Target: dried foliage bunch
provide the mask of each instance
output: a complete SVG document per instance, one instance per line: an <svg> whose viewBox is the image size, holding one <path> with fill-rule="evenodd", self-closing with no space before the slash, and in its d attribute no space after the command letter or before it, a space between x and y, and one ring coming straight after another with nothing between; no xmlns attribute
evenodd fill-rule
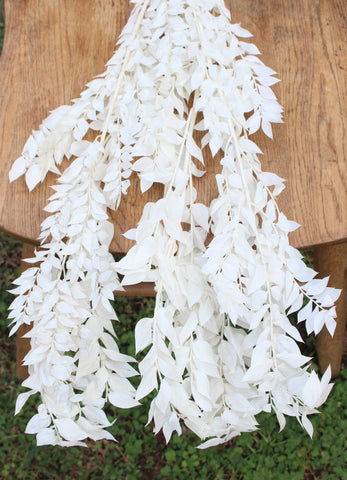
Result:
<svg viewBox="0 0 347 480"><path fill-rule="evenodd" d="M260 128L271 138L271 122L281 122L281 109L270 87L275 83L274 72L259 61L257 46L239 39L251 35L238 24L232 24L223 0L134 0L135 7L104 74L92 81L77 100L52 112L26 144L21 157L14 164L10 173L11 181L24 174L30 191L51 171L59 175L54 194L45 210L52 214L42 223L41 246L32 262L41 264L24 272L17 281L10 315L13 334L22 323L31 324L31 350L24 361L29 367L29 378L23 383L29 390L18 397L17 413L31 394L39 392L43 401L25 431L36 434L38 444L83 445L86 437L94 440L114 438L104 429L111 424L102 410L107 401L120 408L134 407L155 389L148 420L154 420L155 432L162 430L168 442L173 432L181 432L182 422L206 442L200 447L214 446L257 427L256 413L274 410L283 429L286 415L295 416L311 436L313 427L307 417L324 402L331 388L329 369L320 380L298 348L301 336L287 315L298 311L298 322L305 321L307 331L317 334L325 324L332 334L334 330L335 301L340 291L327 287L327 279L315 279L316 272L306 266L299 252L288 244L288 233L298 227L278 210L275 197L284 189L283 179L272 173L262 172L257 155L262 152L248 137ZM136 351L148 350L139 365L141 381L136 390L128 379L138 373L130 364L136 360L118 351L113 321L118 319L110 303L114 290L143 281L155 281L157 297L154 318L142 318L135 328ZM116 263L108 249L114 233L106 209L116 209L127 190L132 172L140 177L142 192L159 182L165 186L163 198L146 206L138 226L125 234L136 242L125 257ZM209 206L197 202L196 184L204 166L203 148L209 148L213 156L222 151L220 172L216 177L218 196ZM61 175L58 169L64 156L72 161ZM194 131L205 132L200 146L194 139ZM84 138L89 130L98 132L94 142Z"/></svg>

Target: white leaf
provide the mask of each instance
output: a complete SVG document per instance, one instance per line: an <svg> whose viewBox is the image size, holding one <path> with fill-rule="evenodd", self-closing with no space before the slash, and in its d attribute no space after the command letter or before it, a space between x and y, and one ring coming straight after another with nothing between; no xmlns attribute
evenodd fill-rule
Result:
<svg viewBox="0 0 347 480"><path fill-rule="evenodd" d="M252 37L252 34L248 31L245 29L241 27L240 23L238 24L231 24L230 26L230 30L237 36L243 38L247 38Z"/></svg>
<svg viewBox="0 0 347 480"><path fill-rule="evenodd" d="M70 369L69 369L62 365L54 365L51 370L51 374L54 375L52 376L59 380L64 381L68 380L70 375Z"/></svg>
<svg viewBox="0 0 347 480"><path fill-rule="evenodd" d="M267 186L278 186L282 185L285 180L277 175L271 172L262 172L261 175L261 179L264 185Z"/></svg>
<svg viewBox="0 0 347 480"><path fill-rule="evenodd" d="M262 287L267 280L267 272L263 265L257 265L254 273L251 278L251 280L248 286L247 287L247 291L249 295L250 295Z"/></svg>
<svg viewBox="0 0 347 480"><path fill-rule="evenodd" d="M76 424L72 419L68 418L59 418L54 421L54 423L58 430L60 434L65 440L73 442L82 440L88 437L88 433Z"/></svg>
<svg viewBox="0 0 347 480"><path fill-rule="evenodd" d="M135 330L136 352L137 353L141 351L145 348L152 343L152 330L153 318L142 318L136 325Z"/></svg>
<svg viewBox="0 0 347 480"><path fill-rule="evenodd" d="M261 321L264 317L265 313L267 312L269 308L269 304L266 304L261 306L258 310L250 313L249 316L249 329L251 330L256 329Z"/></svg>
<svg viewBox="0 0 347 480"><path fill-rule="evenodd" d="M190 314L188 319L183 326L179 334L179 339L181 344L183 344L191 335L195 329L198 323L198 319L196 314L193 310Z"/></svg>
<svg viewBox="0 0 347 480"><path fill-rule="evenodd" d="M194 72L191 77L191 89L194 90L201 86L201 85L205 79L205 70L201 69L202 68L197 68Z"/></svg>
<svg viewBox="0 0 347 480"><path fill-rule="evenodd" d="M23 151L23 153L28 154L28 156L32 159L37 155L38 145L36 141L32 135L28 138L28 139L24 146Z"/></svg>
<svg viewBox="0 0 347 480"><path fill-rule="evenodd" d="M325 325L328 331L331 336L332 337L333 337L336 327L336 322L330 315L326 315L325 321Z"/></svg>
<svg viewBox="0 0 347 480"><path fill-rule="evenodd" d="M48 445L55 445L57 441L57 439L53 428L45 428L37 434L36 438L38 447L39 446Z"/></svg>
<svg viewBox="0 0 347 480"><path fill-rule="evenodd" d="M325 310L319 310L314 316L314 321L313 319L314 327L314 331L315 335L319 335L318 334L322 329L325 323L326 318L326 314Z"/></svg>
<svg viewBox="0 0 347 480"><path fill-rule="evenodd" d="M31 191L35 188L35 187L41 180L41 169L39 165L38 164L34 164L27 170L25 178L26 178L26 182L30 192Z"/></svg>
<svg viewBox="0 0 347 480"><path fill-rule="evenodd" d="M296 368L300 367L306 363L311 360L311 358L306 356L301 355L300 353L296 354L284 352L277 355L277 358L280 359L284 360L287 364L294 368Z"/></svg>
<svg viewBox="0 0 347 480"><path fill-rule="evenodd" d="M131 229L124 233L123 234L124 237L130 240L136 240L136 237L137 229L133 228L135 229Z"/></svg>
<svg viewBox="0 0 347 480"><path fill-rule="evenodd" d="M208 298L206 298L201 300L199 308L199 321L202 326L207 322L208 322L213 314L213 306L211 300Z"/></svg>
<svg viewBox="0 0 347 480"><path fill-rule="evenodd" d="M34 434L38 433L38 432L47 427L51 424L51 419L49 415L47 414L42 414L38 413L31 418L28 423L25 430L25 433Z"/></svg>
<svg viewBox="0 0 347 480"><path fill-rule="evenodd" d="M18 395L16 403L15 411L15 415L17 415L20 411L30 396L36 392L32 391L27 391L29 392L25 392Z"/></svg>
<svg viewBox="0 0 347 480"><path fill-rule="evenodd" d="M260 53L260 52L256 45L249 43L240 41L239 44L242 49L247 53L251 55L259 55Z"/></svg>
<svg viewBox="0 0 347 480"><path fill-rule="evenodd" d="M201 150L195 142L193 138L192 137L188 137L186 143L188 152L195 158L198 159L204 166L204 161L203 156Z"/></svg>
<svg viewBox="0 0 347 480"><path fill-rule="evenodd" d="M315 296L320 294L324 291L327 286L329 280L329 276L325 278L321 279L314 279L309 282L303 287L308 296Z"/></svg>
<svg viewBox="0 0 347 480"><path fill-rule="evenodd" d="M300 227L300 225L296 222L288 220L283 213L280 213L278 217L277 226L279 228L285 232L292 232L296 230L296 229Z"/></svg>
<svg viewBox="0 0 347 480"><path fill-rule="evenodd" d="M169 420L164 423L163 427L163 431L165 438L166 442L168 443L170 439L173 432L176 431L179 436L182 432L181 426L180 426L178 417L177 416L174 412L172 412L169 418Z"/></svg>
<svg viewBox="0 0 347 480"><path fill-rule="evenodd" d="M79 141L73 142L70 148L70 153L75 156L78 157L82 155L89 147L91 144L91 142L84 140Z"/></svg>
<svg viewBox="0 0 347 480"><path fill-rule="evenodd" d="M275 318L275 324L282 328L285 332L296 340L301 342L303 341L299 332L297 328L293 325L290 322L286 315L280 314L278 314Z"/></svg>
<svg viewBox="0 0 347 480"><path fill-rule="evenodd" d="M168 409L171 396L171 389L167 381L163 380L160 387L158 394L155 400L156 405L161 412L165 414L166 413Z"/></svg>
<svg viewBox="0 0 347 480"><path fill-rule="evenodd" d="M222 438L220 438L216 437L218 438L213 438L197 446L199 447L196 448L201 449L205 449L219 445L225 442L226 441Z"/></svg>
<svg viewBox="0 0 347 480"><path fill-rule="evenodd" d="M259 130L260 126L261 118L259 111L257 111L249 118L248 118L246 123L246 127L248 130L249 134L252 134Z"/></svg>
<svg viewBox="0 0 347 480"><path fill-rule="evenodd" d="M265 135L272 139L273 137L272 130L270 122L266 120L263 117L261 124L262 129Z"/></svg>
<svg viewBox="0 0 347 480"><path fill-rule="evenodd" d="M203 411L207 412L211 412L212 410L212 404L209 397L210 397L209 393L208 392L208 396L201 394L200 390L200 386L193 382L192 387L192 394L196 403Z"/></svg>
<svg viewBox="0 0 347 480"><path fill-rule="evenodd" d="M106 416L103 410L94 406L90 405L86 406L82 410L84 414L87 418L90 421L101 426L106 427L111 425Z"/></svg>
<svg viewBox="0 0 347 480"><path fill-rule="evenodd" d="M313 426L312 424L305 414L303 414L302 417L302 424L304 428L312 439L313 436Z"/></svg>
<svg viewBox="0 0 347 480"><path fill-rule="evenodd" d="M77 126L80 132L82 138L84 137L87 132L89 128L89 124L88 123L84 118L80 118L77 122Z"/></svg>
<svg viewBox="0 0 347 480"><path fill-rule="evenodd" d="M10 182L14 181L15 180L24 174L26 170L26 163L24 158L22 157L18 157L20 158L16 159L11 168L9 174L9 178Z"/></svg>
<svg viewBox="0 0 347 480"><path fill-rule="evenodd" d="M143 398L153 391L153 390L157 388L158 385L157 380L157 373L155 367L148 372L146 372L146 374L142 379L136 393L136 400L139 400Z"/></svg>
<svg viewBox="0 0 347 480"><path fill-rule="evenodd" d="M239 141L239 146L242 151L248 153L258 154L262 154L262 152L256 144L252 141L248 139L242 137Z"/></svg>
<svg viewBox="0 0 347 480"><path fill-rule="evenodd" d="M304 294L300 293L295 301L294 301L287 314L290 315L290 314L295 312L299 310L302 306L303 302L303 295Z"/></svg>
<svg viewBox="0 0 347 480"><path fill-rule="evenodd" d="M301 309L298 313L297 320L299 323L306 320L312 313L312 302L308 302L306 306Z"/></svg>
<svg viewBox="0 0 347 480"><path fill-rule="evenodd" d="M256 382L261 380L266 373L268 373L270 367L270 363L267 361L262 364L253 366L249 368L245 375L241 379L245 382Z"/></svg>
<svg viewBox="0 0 347 480"><path fill-rule="evenodd" d="M197 340L193 342L193 348L192 346L194 357L195 355L196 359L201 359L203 362L215 364L215 359L212 348L206 341L201 340Z"/></svg>
<svg viewBox="0 0 347 480"><path fill-rule="evenodd" d="M191 207L193 215L193 217L196 223L196 225L200 225L202 227L207 231L209 230L209 211L208 207L200 203L194 203Z"/></svg>
<svg viewBox="0 0 347 480"><path fill-rule="evenodd" d="M214 157L222 146L223 142L223 138L219 135L216 134L212 136L211 137L209 141L209 146L213 157Z"/></svg>
<svg viewBox="0 0 347 480"><path fill-rule="evenodd" d="M302 398L304 402L308 407L313 408L317 406L317 403L321 393L321 387L319 379L316 373L313 371L311 374L304 387L303 392Z"/></svg>
<svg viewBox="0 0 347 480"><path fill-rule="evenodd" d="M277 411L276 412L277 419L278 421L280 426L280 430L278 431L282 431L284 428L286 424L285 416L281 412Z"/></svg>

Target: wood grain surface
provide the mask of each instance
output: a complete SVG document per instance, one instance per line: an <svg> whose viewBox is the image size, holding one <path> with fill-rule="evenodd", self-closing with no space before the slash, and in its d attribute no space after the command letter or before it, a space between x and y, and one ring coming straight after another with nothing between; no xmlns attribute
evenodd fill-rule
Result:
<svg viewBox="0 0 347 480"><path fill-rule="evenodd" d="M281 83L275 86L275 92L284 108L284 124L274 126L274 142L257 133L254 139L263 151L262 163L264 170L271 171L287 179L287 189L280 195L279 205L288 217L304 225L291 236L292 244L302 247L343 241L347 237L346 148L346 31L347 3L343 0L270 0L264 1L244 0L229 0L225 2L230 9L233 21L241 24L254 34L253 40L262 53L261 59L278 73ZM104 65L112 54L116 40L130 13L131 6L127 0L5 0L6 31L3 51L0 61L0 228L12 235L33 243L40 233L40 224L46 215L42 210L53 191L48 187L56 182L55 175L49 175L44 184L28 194L23 178L8 184L8 172L13 161L18 157L31 130L36 129L49 111L77 97L88 81L104 70ZM131 246L120 233L136 225L146 201L157 199L162 192L159 186L142 196L135 180L119 210L111 215L116 228L112 252L125 252ZM200 198L207 202L216 194L214 176L218 169L218 161L207 158L208 172L197 185Z"/></svg>

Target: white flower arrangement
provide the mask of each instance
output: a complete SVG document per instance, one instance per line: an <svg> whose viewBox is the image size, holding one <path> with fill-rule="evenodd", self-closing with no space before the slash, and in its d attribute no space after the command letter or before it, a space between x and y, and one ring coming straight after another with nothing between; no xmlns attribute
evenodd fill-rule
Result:
<svg viewBox="0 0 347 480"><path fill-rule="evenodd" d="M306 266L299 252L288 244L288 233L299 226L285 217L277 208L276 197L284 188L283 180L273 173L263 172L257 156L261 151L248 137L260 128L271 138L271 122L281 122L281 109L270 87L277 82L273 72L259 60L257 46L238 39L251 35L238 24L232 24L223 0L133 0L135 7L104 74L92 81L73 105L56 108L28 140L19 159L14 162L9 176L12 181L24 174L30 191L51 171L60 176L45 210L51 214L42 224L41 245L33 259L25 260L40 265L29 269L17 279L10 316L13 334L21 324L30 324L31 349L24 362L29 368L29 377L22 383L29 391L18 396L16 414L31 395L39 391L42 401L25 432L37 434L37 445L84 445L84 439L114 439L105 429L111 425L102 409L107 401L120 408L134 407L155 389L157 393L150 406L149 421L154 419L155 434L162 429L167 442L174 431L181 433L182 422L203 441L202 448L219 444L257 427L256 414L275 410L281 429L285 426L285 415L295 416L312 437L313 429L308 417L324 402L331 388L329 368L320 380L314 371L309 372L308 358L301 354L297 343L303 340L287 315L298 311L298 322L305 321L307 332L317 334L325 324L332 335L335 327L335 304L340 291L327 287L327 279L315 279L316 272ZM136 352L149 348L139 366L141 381L136 390L128 379L138 373L130 364L136 360L119 352L114 321L118 318L110 303L114 290L143 281L155 282L157 296L154 317L141 319L135 328ZM114 231L106 209L117 209L130 184L131 174L139 176L143 192L158 182L164 185L164 198L146 205L138 226L125 234L136 242L125 257L117 263L108 250ZM195 163L204 164L203 148L209 148L213 156L222 151L221 170L216 177L218 196L208 206L196 202L198 177L204 174ZM201 146L195 142L194 131L205 131ZM59 167L65 156L71 163L60 175ZM95 132L94 141L84 139L89 131Z"/></svg>

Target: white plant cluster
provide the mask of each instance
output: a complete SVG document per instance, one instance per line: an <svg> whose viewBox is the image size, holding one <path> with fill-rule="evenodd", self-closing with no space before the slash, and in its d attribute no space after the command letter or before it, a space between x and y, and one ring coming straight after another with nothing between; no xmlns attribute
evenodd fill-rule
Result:
<svg viewBox="0 0 347 480"><path fill-rule="evenodd" d="M149 413L156 433L162 429L168 442L174 430L180 434L183 423L205 441L200 447L214 446L257 427L256 413L274 410L283 429L286 415L295 416L311 436L313 432L309 417L325 400L331 388L329 368L321 380L308 367L309 358L302 355L296 342L303 341L296 327L288 320L288 315L298 311L298 321L305 321L308 333L318 333L325 324L332 335L338 290L327 287L327 279L319 280L288 241L288 233L298 227L278 210L275 198L285 186L277 175L262 171L257 155L261 151L248 137L260 128L271 138L271 122L281 122L281 109L270 87L275 83L274 72L261 62L255 45L239 40L251 35L238 24L232 24L223 0L138 0L105 73L91 82L74 104L56 109L31 136L9 173L11 181L24 174L30 191L51 171L60 175L46 211L52 214L42 223L41 246L32 262L40 264L22 273L13 291L17 296L11 305L12 333L23 323L30 324L31 351L24 360L29 367L29 378L22 383L30 390L17 398L18 412L32 393L40 393L42 401L37 414L30 420L26 432L37 434L37 444L83 445L85 439L114 438L104 429L111 424L102 410L107 401L120 408L133 407L156 389ZM130 364L134 359L119 352L113 321L118 319L110 304L114 290L143 281L155 281L157 299L153 318L142 318L135 328L136 350L146 352L139 365L141 381L136 391L128 379L137 373ZM129 185L132 171L140 177L142 192L159 182L164 185L164 197L146 205L138 226L125 234L136 243L122 260L116 263L108 250L114 231L106 210L117 208ZM213 156L222 151L221 171L216 177L218 196L209 206L198 203L196 188L204 163L203 148L209 148ZM58 168L64 157L72 161L61 175ZM195 131L205 132L200 146L196 143Z"/></svg>

